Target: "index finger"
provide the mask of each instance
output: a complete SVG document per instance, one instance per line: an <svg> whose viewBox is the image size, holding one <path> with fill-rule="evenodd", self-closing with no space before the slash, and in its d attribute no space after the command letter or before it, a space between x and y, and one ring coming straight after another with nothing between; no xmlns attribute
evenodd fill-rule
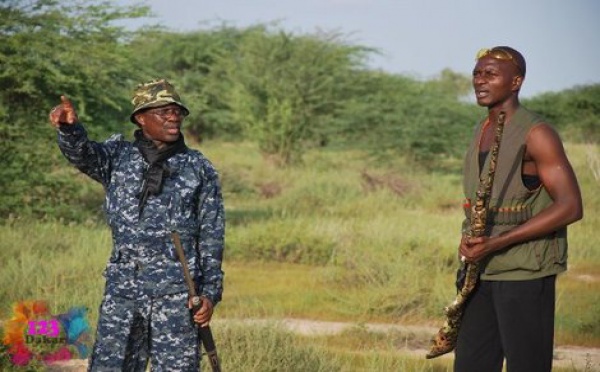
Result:
<svg viewBox="0 0 600 372"><path fill-rule="evenodd" d="M65 95L61 95L61 102L64 106L66 108L72 109L73 107L72 103Z"/></svg>

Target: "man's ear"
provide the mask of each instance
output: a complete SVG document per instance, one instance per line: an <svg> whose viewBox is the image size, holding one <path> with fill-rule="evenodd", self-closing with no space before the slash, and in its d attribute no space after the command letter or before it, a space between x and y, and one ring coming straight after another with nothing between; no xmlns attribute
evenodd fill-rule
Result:
<svg viewBox="0 0 600 372"><path fill-rule="evenodd" d="M140 114L139 112L134 115L134 120L135 118L136 124L140 127L142 127L145 123L145 119L144 114L143 116L141 112Z"/></svg>
<svg viewBox="0 0 600 372"><path fill-rule="evenodd" d="M524 77L519 75L516 75L513 79L513 84L512 82L513 87L512 90L514 91L518 91L520 90L523 83Z"/></svg>

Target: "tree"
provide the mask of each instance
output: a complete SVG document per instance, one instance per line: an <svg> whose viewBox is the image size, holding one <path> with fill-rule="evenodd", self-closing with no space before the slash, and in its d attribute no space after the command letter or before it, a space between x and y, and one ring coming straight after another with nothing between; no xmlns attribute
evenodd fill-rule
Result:
<svg viewBox="0 0 600 372"><path fill-rule="evenodd" d="M457 74L446 72L446 76L453 76L451 85L445 80L420 82L409 77L374 71L365 71L354 76L354 84L348 92L344 105L331 129L338 133L338 140L354 147L358 146L379 157L385 155L406 156L417 165L429 167L434 166L438 158L461 156L472 128L478 118L476 106L460 101L465 92L453 88L457 84L464 87L464 76L461 80Z"/></svg>
<svg viewBox="0 0 600 372"><path fill-rule="evenodd" d="M600 142L600 84L594 84L579 86L558 92L545 93L529 99L524 100L524 105L544 116L549 122L555 125L558 129L572 140L580 142Z"/></svg>
<svg viewBox="0 0 600 372"><path fill-rule="evenodd" d="M186 129L199 138L218 136L230 139L242 138L241 126L232 115L231 108L226 100L225 92L228 86L222 70L217 67L218 61L227 56L234 55L234 51L238 48L244 31L223 25L214 29L184 33L168 32L156 30L139 33L131 44L135 56L140 62L149 66L161 76L173 81L190 110L190 115L186 120Z"/></svg>
<svg viewBox="0 0 600 372"><path fill-rule="evenodd" d="M0 170L0 216L30 214L38 216L46 214L51 205L69 213L72 187L57 174L57 152L53 140L54 134L47 123L48 110L59 102L61 94L66 94L76 103L81 120L88 123L98 119L104 126L87 126L93 134L104 133L126 118L123 108L128 107L125 90L130 91L134 81L138 81L143 71L132 63L125 43L131 34L112 23L117 20L140 17L149 14L146 7L116 7L106 2L91 1L9 0L0 3L0 123L1 154L4 163Z"/></svg>
<svg viewBox="0 0 600 372"><path fill-rule="evenodd" d="M263 25L246 29L237 48L230 53L221 55L208 78L225 80L226 87L222 101L227 103L234 117L241 125L248 137L257 141L262 152L281 165L290 164L300 160L302 148L325 141L322 130L336 113L341 103L339 99L347 87L355 70L363 68L363 61L369 49L358 46L346 45L338 34L330 33L296 36L282 30L273 32Z"/></svg>

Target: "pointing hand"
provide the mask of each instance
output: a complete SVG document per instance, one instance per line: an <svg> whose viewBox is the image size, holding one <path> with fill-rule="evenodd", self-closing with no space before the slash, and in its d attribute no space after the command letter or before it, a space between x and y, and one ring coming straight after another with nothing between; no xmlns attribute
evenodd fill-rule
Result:
<svg viewBox="0 0 600 372"><path fill-rule="evenodd" d="M76 111L71 101L67 97L63 95L61 98L61 104L57 105L50 111L49 118L52 126L57 128L61 125L73 125L78 123L78 119Z"/></svg>

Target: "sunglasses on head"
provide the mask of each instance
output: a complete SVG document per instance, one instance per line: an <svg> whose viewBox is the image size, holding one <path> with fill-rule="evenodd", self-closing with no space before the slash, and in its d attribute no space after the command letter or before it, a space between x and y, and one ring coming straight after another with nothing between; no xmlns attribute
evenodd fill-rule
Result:
<svg viewBox="0 0 600 372"><path fill-rule="evenodd" d="M490 57L495 59L507 61L511 61L519 70L523 74L522 68L521 67L510 52L506 50L498 48L494 48L490 49L488 48L484 48L479 50L476 56L476 61L484 57Z"/></svg>

